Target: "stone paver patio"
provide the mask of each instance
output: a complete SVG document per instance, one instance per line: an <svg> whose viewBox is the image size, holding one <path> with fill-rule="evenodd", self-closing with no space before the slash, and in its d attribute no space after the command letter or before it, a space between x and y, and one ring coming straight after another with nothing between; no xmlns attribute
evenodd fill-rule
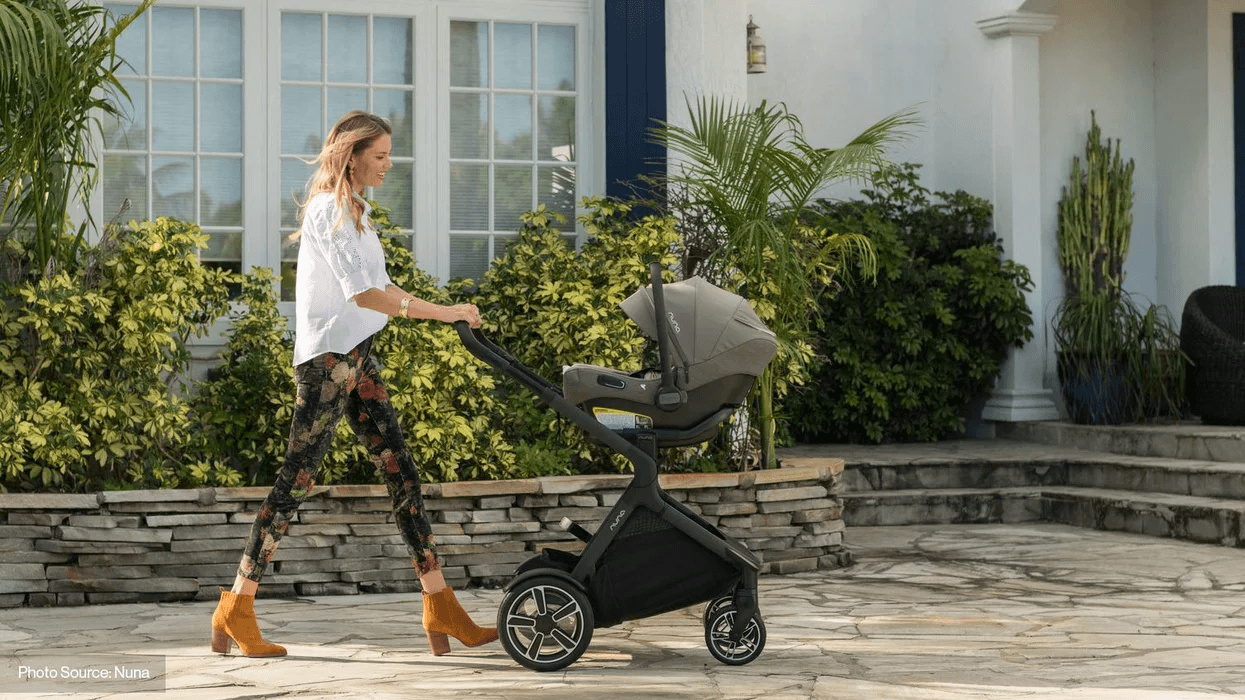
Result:
<svg viewBox="0 0 1245 700"><path fill-rule="evenodd" d="M137 681L65 685L61 697L149 697L169 700L253 698L784 698L877 699L1043 698L1152 700L1237 697L1245 691L1245 554L1236 549L1044 524L1020 525L938 525L849 529L847 538L858 563L845 570L763 577L761 589L768 641L762 657L747 667L724 667L709 657L697 608L597 631L585 657L561 672L540 675L517 666L497 644L436 658L428 654L419 622L418 595L394 594L258 601L262 626L269 637L290 647L287 659L264 660L212 655L207 648L211 602L0 610L0 697L39 697L18 676L18 665L48 663L105 652L164 661L165 674L157 683ZM467 590L459 596L479 620L493 616L502 594L496 590Z"/></svg>

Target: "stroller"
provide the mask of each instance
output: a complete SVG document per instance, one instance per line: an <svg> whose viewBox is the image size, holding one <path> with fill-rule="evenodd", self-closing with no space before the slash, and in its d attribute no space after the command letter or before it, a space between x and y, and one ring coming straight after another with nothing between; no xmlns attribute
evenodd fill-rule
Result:
<svg viewBox="0 0 1245 700"><path fill-rule="evenodd" d="M695 444L707 440L741 403L776 351L776 339L744 299L696 278L663 286L659 264L650 265L652 283L620 304L645 335L657 341L660 368L633 373L580 363L564 369L562 388L550 383L462 321L456 325L462 341L475 356L538 393L542 401L634 464L632 480L595 534L564 517L561 526L587 544L579 555L549 548L521 563L507 586L496 622L506 653L521 665L537 671L555 671L570 665L587 649L594 629L708 602L703 615L706 645L713 656L726 665L743 665L757 658L765 645L765 628L759 612L757 590L759 560L746 548L663 491L658 484L657 448Z"/></svg>

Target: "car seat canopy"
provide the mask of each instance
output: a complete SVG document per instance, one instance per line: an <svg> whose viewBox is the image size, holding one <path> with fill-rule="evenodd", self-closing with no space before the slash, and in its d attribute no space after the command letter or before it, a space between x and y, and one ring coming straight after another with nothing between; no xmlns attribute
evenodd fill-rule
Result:
<svg viewBox="0 0 1245 700"><path fill-rule="evenodd" d="M687 384L683 388L689 391L729 375L744 374L755 377L761 374L777 350L776 336L762 321L744 298L715 286L699 276L686 280L662 285L669 331L668 336L673 347L672 361L685 367ZM638 290L621 303L621 307L646 337L657 340L657 320L651 285Z"/></svg>

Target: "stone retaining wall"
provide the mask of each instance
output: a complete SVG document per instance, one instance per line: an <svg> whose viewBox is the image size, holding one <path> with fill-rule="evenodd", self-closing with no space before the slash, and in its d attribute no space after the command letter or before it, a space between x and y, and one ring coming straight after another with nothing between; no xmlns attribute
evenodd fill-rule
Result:
<svg viewBox="0 0 1245 700"><path fill-rule="evenodd" d="M217 598L217 587L231 585L250 524L268 491L267 487L105 492L85 495L0 494L0 607L68 605ZM449 583L454 586L503 584L518 563L546 546L578 552L583 545L559 527L565 516L594 531L630 481L630 475L544 478L487 482L464 482L424 485L423 492ZM663 488L731 536L743 541L764 561L764 573L785 573L843 566L851 561L842 544L841 459L788 459L782 469L724 474L670 474L660 477ZM391 502L383 486L316 486L291 524L260 587L260 596L329 595L419 590L415 571L390 516Z"/></svg>

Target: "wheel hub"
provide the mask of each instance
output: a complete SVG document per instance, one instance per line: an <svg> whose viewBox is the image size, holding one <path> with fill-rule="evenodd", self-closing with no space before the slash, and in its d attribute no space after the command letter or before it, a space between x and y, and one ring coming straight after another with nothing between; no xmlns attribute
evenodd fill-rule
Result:
<svg viewBox="0 0 1245 700"><path fill-rule="evenodd" d="M535 631L540 634L548 635L557 627L552 614L547 614L536 617L534 627Z"/></svg>

